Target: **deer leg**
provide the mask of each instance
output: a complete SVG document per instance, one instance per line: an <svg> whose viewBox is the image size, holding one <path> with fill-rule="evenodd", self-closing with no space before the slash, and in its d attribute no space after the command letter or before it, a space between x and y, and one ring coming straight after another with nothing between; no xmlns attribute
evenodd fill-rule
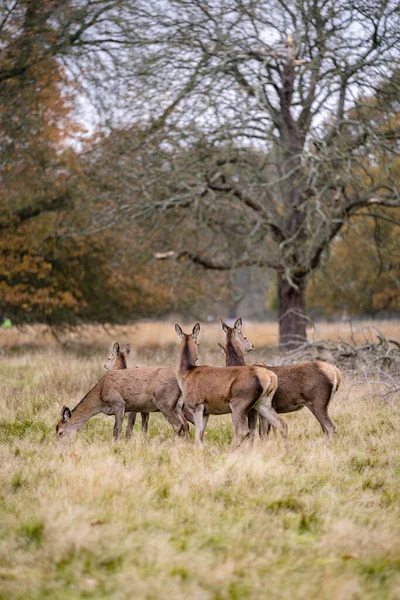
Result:
<svg viewBox="0 0 400 600"><path fill-rule="evenodd" d="M263 438L268 437L269 434L271 429L271 425L268 421L268 420L264 418L261 414L258 414L259 420L259 432L260 438Z"/></svg>
<svg viewBox="0 0 400 600"><path fill-rule="evenodd" d="M188 421L185 416L183 411L184 409L183 401L182 396L181 396L175 408L175 411L183 426L183 430L184 436L186 439L190 438L189 425Z"/></svg>
<svg viewBox="0 0 400 600"><path fill-rule="evenodd" d="M126 438L128 441L131 437L131 435L135 422L137 413L135 412L130 412L128 415L128 421L126 431Z"/></svg>
<svg viewBox="0 0 400 600"><path fill-rule="evenodd" d="M203 420L201 434L201 441L203 441L205 431L209 417L209 414L204 415L203 413Z"/></svg>
<svg viewBox="0 0 400 600"><path fill-rule="evenodd" d="M111 390L103 395L102 401L104 404L104 408L100 411L110 415L113 414L115 415L115 422L113 432L114 439L118 440L121 432L126 408L125 402L120 394L117 390Z"/></svg>
<svg viewBox="0 0 400 600"><path fill-rule="evenodd" d="M157 407L164 416L173 427L175 436L179 436L184 427L183 424L174 409L162 405L160 402Z"/></svg>
<svg viewBox="0 0 400 600"><path fill-rule="evenodd" d="M280 432L286 442L288 436L287 433L287 424L279 417L274 408L265 404L261 400L261 402L257 404L255 408L261 415L263 417L274 427Z"/></svg>
<svg viewBox="0 0 400 600"><path fill-rule="evenodd" d="M198 404L193 411L194 422L195 426L195 442L197 446L202 446L202 437L204 418L203 414L204 412L204 404Z"/></svg>
<svg viewBox="0 0 400 600"><path fill-rule="evenodd" d="M121 433L125 412L125 403L122 399L118 403L114 402L114 408L115 422L114 426L113 435L116 442L118 440Z"/></svg>
<svg viewBox="0 0 400 600"><path fill-rule="evenodd" d="M256 403L254 407L261 416L262 417L267 420L267 422L280 432L286 443L288 435L287 434L287 424L280 418L275 410L272 405L273 397L275 389L268 393L263 393Z"/></svg>
<svg viewBox="0 0 400 600"><path fill-rule="evenodd" d="M166 396L162 394L165 392L160 392L155 394L154 399L154 403L159 411L160 411L172 426L173 427L175 436L179 436L184 429L184 425L179 415L179 408L178 411L176 409L180 401L182 405L182 401L180 399L180 391L179 395L175 395Z"/></svg>
<svg viewBox="0 0 400 600"><path fill-rule="evenodd" d="M260 414L258 414L259 421L259 432L260 438L264 438L264 437L269 435L270 430L271 426L269 422Z"/></svg>
<svg viewBox="0 0 400 600"><path fill-rule="evenodd" d="M141 413L142 423L142 431L145 438L148 439L148 432L149 414L147 413Z"/></svg>
<svg viewBox="0 0 400 600"><path fill-rule="evenodd" d="M248 416L248 421L249 431L250 429L249 438L252 445L254 442L256 429L258 412L254 409L251 409L248 413L247 418Z"/></svg>
<svg viewBox="0 0 400 600"><path fill-rule="evenodd" d="M234 436L232 447L234 449L238 448L242 443L248 436L250 432L248 424L248 405L244 406L240 401L235 405L234 401L231 401L230 406L232 413L232 422L233 426Z"/></svg>
<svg viewBox="0 0 400 600"><path fill-rule="evenodd" d="M189 408L184 404L183 405L183 415L187 422L188 423L192 423L190 424L194 425L194 420L193 415Z"/></svg>
<svg viewBox="0 0 400 600"><path fill-rule="evenodd" d="M310 404L306 404L307 407L317 419L321 426L324 436L328 441L332 440L335 429L335 425L331 420L328 414L327 410L327 406L322 406L311 402Z"/></svg>

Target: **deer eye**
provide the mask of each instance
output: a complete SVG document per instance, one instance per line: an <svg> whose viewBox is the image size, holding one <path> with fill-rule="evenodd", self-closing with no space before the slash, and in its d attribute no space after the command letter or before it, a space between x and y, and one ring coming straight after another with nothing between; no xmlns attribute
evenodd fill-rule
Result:
<svg viewBox="0 0 400 600"><path fill-rule="evenodd" d="M64 432L63 431L59 431L58 433L59 437L63 436L64 434Z"/></svg>

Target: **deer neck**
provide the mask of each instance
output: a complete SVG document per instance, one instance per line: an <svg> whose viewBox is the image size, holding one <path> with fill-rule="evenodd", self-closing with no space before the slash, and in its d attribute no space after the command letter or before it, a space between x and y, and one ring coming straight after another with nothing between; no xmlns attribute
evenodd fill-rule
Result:
<svg viewBox="0 0 400 600"><path fill-rule="evenodd" d="M245 366L245 362L243 353L239 345L233 341L231 336L227 336L226 345L226 366Z"/></svg>
<svg viewBox="0 0 400 600"><path fill-rule="evenodd" d="M101 412L102 412L102 404L100 400L100 395L97 389L97 385L89 391L86 395L71 412L71 424L82 426L83 424L93 416Z"/></svg>
<svg viewBox="0 0 400 600"><path fill-rule="evenodd" d="M127 364L125 356L122 354L120 354L115 360L113 365L112 370L120 370L125 369L127 368Z"/></svg>
<svg viewBox="0 0 400 600"><path fill-rule="evenodd" d="M193 342L191 341L189 335L182 340L180 347L180 358L178 370L180 375L184 374L195 367L195 351L193 347Z"/></svg>

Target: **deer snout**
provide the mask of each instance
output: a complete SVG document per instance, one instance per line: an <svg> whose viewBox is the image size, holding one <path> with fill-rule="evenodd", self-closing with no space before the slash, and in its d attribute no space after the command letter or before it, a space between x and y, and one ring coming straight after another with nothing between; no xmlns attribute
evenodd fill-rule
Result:
<svg viewBox="0 0 400 600"><path fill-rule="evenodd" d="M61 444L66 442L68 436L63 433L65 432L56 430L56 434L55 438L56 440L56 444Z"/></svg>
<svg viewBox="0 0 400 600"><path fill-rule="evenodd" d="M61 446L70 444L75 438L79 427L71 427L73 428L56 429L56 444Z"/></svg>

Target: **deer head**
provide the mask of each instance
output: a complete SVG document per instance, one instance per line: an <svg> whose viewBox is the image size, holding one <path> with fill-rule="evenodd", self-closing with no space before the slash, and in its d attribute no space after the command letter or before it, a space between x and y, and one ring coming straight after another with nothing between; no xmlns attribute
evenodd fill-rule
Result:
<svg viewBox="0 0 400 600"><path fill-rule="evenodd" d="M60 421L56 425L56 442L66 441L72 440L75 436L79 428L79 424L72 423L72 414L70 409L66 406L64 406L61 411L61 417Z"/></svg>
<svg viewBox="0 0 400 600"><path fill-rule="evenodd" d="M112 351L107 360L104 366L105 369L108 370L127 369L127 357L130 352L130 344L126 344L123 349L120 349L119 343L115 341Z"/></svg>
<svg viewBox="0 0 400 600"><path fill-rule="evenodd" d="M179 324L175 322L175 330L179 339L181 340L180 349L180 368L186 369L188 367L194 366L198 358L198 337L200 330L200 324L197 322L194 326L191 334L185 334Z"/></svg>
<svg viewBox="0 0 400 600"><path fill-rule="evenodd" d="M242 329L242 319L238 318L235 322L232 328L227 325L222 319L221 317L218 317L221 324L222 328L226 335L226 339L227 343L231 343L235 346L239 346L240 351L244 355L252 351L254 347L251 341L243 334Z"/></svg>

